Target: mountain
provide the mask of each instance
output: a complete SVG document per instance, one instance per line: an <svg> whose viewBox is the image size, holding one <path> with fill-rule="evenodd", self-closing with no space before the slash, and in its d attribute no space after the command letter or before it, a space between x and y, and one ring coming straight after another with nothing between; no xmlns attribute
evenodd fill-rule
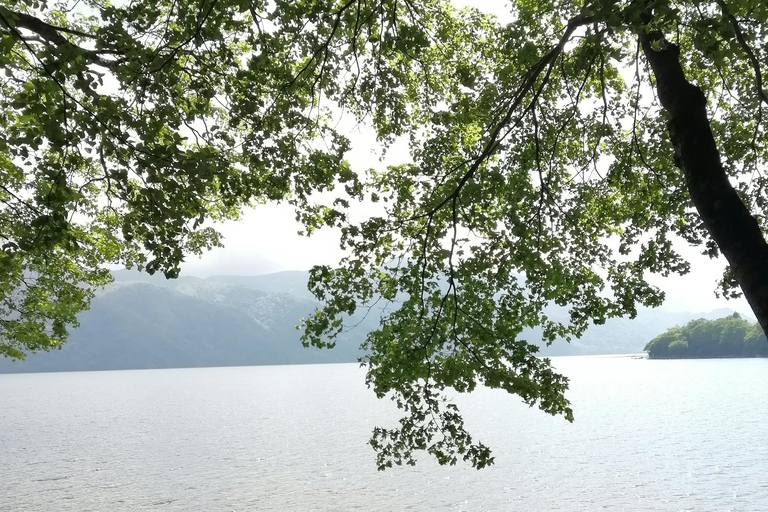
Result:
<svg viewBox="0 0 768 512"><path fill-rule="evenodd" d="M0 373L20 372L102 370L216 366L351 362L357 361L361 354L359 346L364 336L375 325L363 325L342 337L333 350L302 347L296 327L302 318L312 313L318 304L301 296L279 291L275 276L262 280L268 284L259 290L260 280L251 278L201 279L188 277L167 281L163 278L122 271L115 273L115 282L97 295L90 309L79 316L80 327L72 331L69 341L59 350L28 355L24 362L0 358ZM282 290L291 290L289 285Z"/></svg>
<svg viewBox="0 0 768 512"><path fill-rule="evenodd" d="M185 277L172 280L131 271L116 271L114 283L98 293L90 310L79 315L80 327L72 331L69 342L60 350L29 355L25 361L0 360L0 373L20 372L99 370L310 363L355 362L362 354L359 347L368 331L377 328L378 314L358 314L350 320L349 325L359 324L341 337L333 350L302 347L295 326L318 306L306 288L307 272L282 272L258 276L216 276L207 278ZM614 319L601 326L594 326L580 339L569 344L562 340L540 348L543 356L589 354L639 353L647 342L670 327L701 317L710 319L731 314L729 309L702 314L643 309L635 320ZM533 343L540 339L540 331L533 329L526 332L524 337ZM564 311L552 311L550 317L563 316Z"/></svg>

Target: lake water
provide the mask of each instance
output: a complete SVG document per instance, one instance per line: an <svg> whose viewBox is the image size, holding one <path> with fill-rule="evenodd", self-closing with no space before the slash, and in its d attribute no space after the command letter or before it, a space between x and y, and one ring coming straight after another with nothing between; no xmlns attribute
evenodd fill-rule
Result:
<svg viewBox="0 0 768 512"><path fill-rule="evenodd" d="M392 425L398 416L390 401L377 401L363 385L363 371L355 365L260 367L10 375L0 375L0 511L12 511L362 511L525 511L580 510L677 511L768 510L768 359L651 361L622 357L553 358L556 366L572 378L570 395L577 420L573 424L528 408L503 393L484 390L457 399L475 436L493 448L497 464L479 472L465 465L444 468L423 457L417 466L377 472L367 440L374 424Z"/></svg>

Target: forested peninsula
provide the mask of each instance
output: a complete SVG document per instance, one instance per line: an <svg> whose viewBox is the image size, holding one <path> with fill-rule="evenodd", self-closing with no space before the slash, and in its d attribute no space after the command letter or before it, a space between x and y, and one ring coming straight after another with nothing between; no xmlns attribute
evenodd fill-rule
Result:
<svg viewBox="0 0 768 512"><path fill-rule="evenodd" d="M759 325L743 319L737 312L732 315L714 320L699 319L691 321L683 326L676 326L669 329L649 342L644 349L651 359L698 358L747 357L768 357L768 340Z"/></svg>

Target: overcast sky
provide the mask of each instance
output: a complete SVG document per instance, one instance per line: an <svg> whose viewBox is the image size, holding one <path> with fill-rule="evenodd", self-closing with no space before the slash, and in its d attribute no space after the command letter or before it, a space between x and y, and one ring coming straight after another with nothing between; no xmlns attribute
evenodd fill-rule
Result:
<svg viewBox="0 0 768 512"><path fill-rule="evenodd" d="M327 229L321 230L310 237L304 237L297 234L301 227L294 219L294 209L289 205L266 204L246 211L241 220L218 225L224 236L225 248L212 250L201 258L190 256L183 266L182 275L206 277L212 275L256 275L286 270L307 270L317 264L336 265L343 254L339 246L338 230ZM700 254L698 249L692 248L681 242L678 248L692 264L692 271L688 275L665 278L654 276L652 282L667 292L666 308L678 310L702 312L721 307L727 307L746 313L750 310L744 299L729 302L715 297L714 290L724 267L723 260L713 260ZM360 134L352 137L354 149L349 158L355 169L364 169L374 165L380 166L372 148L376 147L375 142ZM384 164L391 164L407 158L405 151L396 148L388 156Z"/></svg>
<svg viewBox="0 0 768 512"><path fill-rule="evenodd" d="M232 275L255 275L285 270L306 270L316 264L336 264L342 254L338 246L338 234L332 230L324 230L309 238L298 236L299 225L295 222L292 209L288 206L264 205L246 213L242 221L227 223L221 227L226 238L224 249L216 249L200 258L190 257L183 267L182 275L208 276L225 274ZM687 247L684 253L692 264L692 271L688 275L665 278L654 276L653 282L667 292L667 302L665 306L671 309L701 312L721 307L728 307L745 313L750 310L743 300L727 301L715 298L714 291L724 263L701 255Z"/></svg>

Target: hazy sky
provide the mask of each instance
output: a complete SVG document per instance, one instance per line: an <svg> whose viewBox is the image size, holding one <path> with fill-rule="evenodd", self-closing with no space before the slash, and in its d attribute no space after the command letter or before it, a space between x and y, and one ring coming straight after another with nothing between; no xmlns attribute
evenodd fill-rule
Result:
<svg viewBox="0 0 768 512"><path fill-rule="evenodd" d="M338 243L338 231L329 229L320 230L308 238L296 234L302 227L295 221L293 208L289 205L266 204L246 211L241 221L224 223L219 227L225 238L225 248L212 250L201 258L191 256L183 266L183 275L205 276L226 274L233 275L255 275L285 270L306 270L317 264L336 264L343 254ZM713 260L700 254L698 249L691 248L681 241L679 248L692 265L692 271L688 275L665 278L654 276L652 281L667 292L667 302L664 306L671 309L691 311L706 311L720 307L729 307L746 313L750 310L743 299L734 302L715 298L714 289L724 266L723 260ZM355 170L381 165L372 150L377 146L371 138L359 133L352 136L354 149L349 158ZM395 148L388 156L385 163L390 164L407 159L407 153L401 148Z"/></svg>
<svg viewBox="0 0 768 512"><path fill-rule="evenodd" d="M201 258L191 257L183 266L183 275L209 276L217 274L254 275L285 270L305 270L316 264L335 264L342 254L338 246L338 234L332 230L323 230L309 238L301 237L295 233L301 228L294 220L293 211L289 206L264 205L246 213L242 221L227 223L221 227L226 238L224 249L215 249ZM692 264L692 271L688 275L665 278L655 276L653 281L667 292L667 307L690 311L705 311L720 307L729 307L746 313L749 308L743 300L733 301L717 300L713 292L723 267L722 262L701 255L687 247L684 253Z"/></svg>
<svg viewBox="0 0 768 512"><path fill-rule="evenodd" d="M200 258L190 256L183 266L183 274L188 275L206 276L218 274L243 275L254 275L285 270L306 270L316 264L336 264L342 255L338 242L338 231L325 229L308 238L297 235L300 225L295 221L293 209L288 205L267 204L247 211L240 222L230 222L219 226L225 237L225 248L214 250ZM692 272L686 276L666 278L655 276L652 281L667 292L666 308L692 311L705 311L721 307L728 307L748 313L749 308L744 300L728 301L715 298L714 291L724 265L723 260L711 260L681 242L679 249L692 264ZM348 157L354 168L358 170L408 161L407 147L402 144L391 149L383 163L378 161L376 152L377 144L368 130L364 132L352 125L351 120L343 119L351 124L344 129L352 140L352 150ZM504 2L485 2L482 6L504 18ZM469 0L455 0L456 5L470 5Z"/></svg>

